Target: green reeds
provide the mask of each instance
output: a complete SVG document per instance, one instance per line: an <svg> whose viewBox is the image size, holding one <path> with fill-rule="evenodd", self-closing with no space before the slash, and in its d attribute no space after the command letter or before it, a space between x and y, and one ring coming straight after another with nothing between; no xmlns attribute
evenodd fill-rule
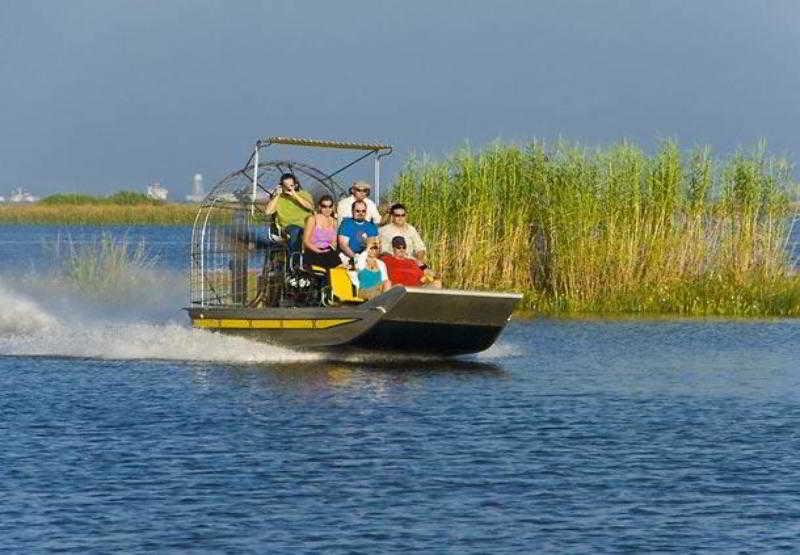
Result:
<svg viewBox="0 0 800 555"><path fill-rule="evenodd" d="M134 191L119 191L106 197L102 197L80 193L60 193L51 195L44 198L39 202L45 205L62 205L66 204L75 205L87 204L100 205L162 205L166 204L164 200L153 199L142 193Z"/></svg>
<svg viewBox="0 0 800 555"><path fill-rule="evenodd" d="M116 239L110 234L104 233L90 241L77 243L68 238L63 240L60 236L52 245L47 245L56 263L57 273L55 277L82 294L106 301L123 301L128 293L149 289L157 291L160 285L159 276L162 272L157 271L158 257L148 253L144 241L132 245L126 237Z"/></svg>
<svg viewBox="0 0 800 555"><path fill-rule="evenodd" d="M111 235L106 233L87 243L77 244L68 240L65 245L59 244L57 248L62 260L63 274L66 279L81 290L100 292L118 290L121 283L138 282L144 276L149 276L158 260L147 255L143 241L136 245L129 244L128 240L115 241Z"/></svg>
<svg viewBox="0 0 800 555"><path fill-rule="evenodd" d="M431 265L444 271L446 283L451 287L524 291L526 308L545 313L661 313L752 316L800 314L800 278L794 273L787 246L790 219L787 192L793 186L789 164L766 155L763 146L725 161L714 161L706 148L683 154L673 141L665 141L656 155L648 156L629 142L599 150L590 150L562 142L546 149L540 142L521 147L497 143L477 153L464 148L443 161L410 160L399 177L391 197L407 206L413 222L427 240Z"/></svg>

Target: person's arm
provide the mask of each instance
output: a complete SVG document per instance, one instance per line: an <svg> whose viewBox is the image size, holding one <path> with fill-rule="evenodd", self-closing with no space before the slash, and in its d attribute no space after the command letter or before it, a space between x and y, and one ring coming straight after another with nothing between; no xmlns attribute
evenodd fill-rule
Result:
<svg viewBox="0 0 800 555"><path fill-rule="evenodd" d="M304 229L303 240L303 244L305 249L318 253L323 252L312 244L312 239L313 231L316 224L314 215L307 217Z"/></svg>
<svg viewBox="0 0 800 555"><path fill-rule="evenodd" d="M391 240L390 233L387 231L386 226L381 226L379 229L379 234L381 253L384 254L391 255L393 252L391 246Z"/></svg>
<svg viewBox="0 0 800 555"><path fill-rule="evenodd" d="M412 239L414 251L414 258L418 261L419 265L426 265L426 249L425 245L416 229L412 227Z"/></svg>
<svg viewBox="0 0 800 555"><path fill-rule="evenodd" d="M351 258L354 256L354 252L349 248L349 237L342 235L338 235L338 242L340 251L344 253L347 256Z"/></svg>
<svg viewBox="0 0 800 555"><path fill-rule="evenodd" d="M392 286L391 281L389 280L387 268L384 262L380 260L377 260L381 272L382 282L382 292L388 291Z"/></svg>
<svg viewBox="0 0 800 555"><path fill-rule="evenodd" d="M277 192L271 199L267 204L264 210L265 215L270 215L274 213L277 209L278 201L280 197L281 192Z"/></svg>
<svg viewBox="0 0 800 555"><path fill-rule="evenodd" d="M366 266L368 255L368 251L363 251L365 252L359 253L354 255L355 259L355 266L356 270L362 270L366 268Z"/></svg>
<svg viewBox="0 0 800 555"><path fill-rule="evenodd" d="M304 208L312 212L314 211L314 206L309 194L305 191L299 192L293 190L287 194L298 204Z"/></svg>
<svg viewBox="0 0 800 555"><path fill-rule="evenodd" d="M375 202L374 203L371 199L367 199L369 200L368 206L369 214L368 213L369 218L376 226L380 226L382 218L380 213Z"/></svg>

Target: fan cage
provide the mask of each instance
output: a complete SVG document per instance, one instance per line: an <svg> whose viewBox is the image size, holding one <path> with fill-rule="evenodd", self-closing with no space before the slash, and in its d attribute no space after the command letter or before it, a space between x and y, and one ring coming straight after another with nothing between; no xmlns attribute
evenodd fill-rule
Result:
<svg viewBox="0 0 800 555"><path fill-rule="evenodd" d="M312 195L315 205L321 196L327 194L336 199L346 196L345 189L331 177L319 170L308 165L284 160L258 163L258 179L254 185L252 164L225 177L208 194L199 208L192 230L190 275L190 305L196 307L239 307L278 306L284 297L286 284L286 274L289 263L286 246L272 215L265 215L264 208L276 192L282 173L293 173L302 187Z"/></svg>

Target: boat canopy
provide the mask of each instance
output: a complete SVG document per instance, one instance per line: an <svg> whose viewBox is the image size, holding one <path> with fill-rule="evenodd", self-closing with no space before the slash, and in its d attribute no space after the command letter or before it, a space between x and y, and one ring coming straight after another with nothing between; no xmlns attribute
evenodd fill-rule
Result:
<svg viewBox="0 0 800 555"><path fill-rule="evenodd" d="M393 150L392 145L377 143L364 143L323 139L275 136L271 136L257 141L246 167L253 166L252 193L254 198L258 186L259 158L261 150L273 145L280 145L347 150L366 151L365 153L334 171L326 175L329 179L367 158L374 157L374 176L373 181L376 199L380 199L380 187L381 159L391 154Z"/></svg>
<svg viewBox="0 0 800 555"><path fill-rule="evenodd" d="M358 143L341 141L318 139L287 137L273 136L260 140L261 146L267 146L271 144L278 144L300 146L324 148L331 148L351 150L366 150L371 151L392 150L392 145L373 143Z"/></svg>

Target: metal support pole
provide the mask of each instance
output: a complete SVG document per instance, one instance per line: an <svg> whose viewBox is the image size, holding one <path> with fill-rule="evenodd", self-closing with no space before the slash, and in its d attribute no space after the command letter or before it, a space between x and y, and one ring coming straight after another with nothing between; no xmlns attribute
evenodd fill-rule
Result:
<svg viewBox="0 0 800 555"><path fill-rule="evenodd" d="M380 203L380 157L376 154L374 161L374 175L375 197L375 201L376 205Z"/></svg>
<svg viewBox="0 0 800 555"><path fill-rule="evenodd" d="M380 203L380 160L384 157L390 155L392 151L392 147L388 147L382 152L376 151L375 162L375 177L376 197L375 199L376 203Z"/></svg>
<svg viewBox="0 0 800 555"><path fill-rule="evenodd" d="M253 177L252 189L251 198L251 216L253 216L255 211L255 205L257 190L258 177L259 157L259 152L261 143L260 141L255 144L255 150L253 160L254 160Z"/></svg>

